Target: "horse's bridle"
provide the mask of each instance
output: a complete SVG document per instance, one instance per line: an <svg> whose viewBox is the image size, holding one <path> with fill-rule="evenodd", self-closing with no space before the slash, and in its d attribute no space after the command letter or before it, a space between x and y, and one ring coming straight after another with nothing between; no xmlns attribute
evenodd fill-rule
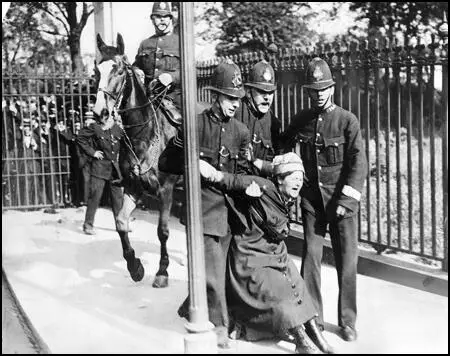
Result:
<svg viewBox="0 0 450 356"><path fill-rule="evenodd" d="M156 111L152 104L152 101L148 99L148 102L142 105L135 107L124 109L118 110L118 108L122 102L126 84L127 80L127 76L123 81L117 96L116 96L109 91L102 88L99 88L98 90L109 96L114 102L113 110L119 114L129 111L142 109L150 105L152 109L155 120L157 126L155 131L157 136L157 142L159 139L159 126L158 121L156 118ZM142 176L149 172L152 168L151 165L143 171L141 169L141 163L135 152L134 153L133 145L125 129L124 131L125 143L128 148L133 155L136 162L132 167L137 167L139 173L133 172L137 175ZM147 121L138 124L128 125L122 124L124 129L142 126L146 125L152 120L151 116ZM125 63L126 74L132 78L133 74L130 63Z"/></svg>

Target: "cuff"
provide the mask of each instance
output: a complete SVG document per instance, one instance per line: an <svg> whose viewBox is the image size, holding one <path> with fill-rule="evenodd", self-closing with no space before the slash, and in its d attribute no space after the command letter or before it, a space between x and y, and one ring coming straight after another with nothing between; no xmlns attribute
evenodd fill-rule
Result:
<svg viewBox="0 0 450 356"><path fill-rule="evenodd" d="M349 197L353 198L359 202L361 198L361 193L355 189L348 185L344 185L343 189L342 190L342 194L343 194Z"/></svg>

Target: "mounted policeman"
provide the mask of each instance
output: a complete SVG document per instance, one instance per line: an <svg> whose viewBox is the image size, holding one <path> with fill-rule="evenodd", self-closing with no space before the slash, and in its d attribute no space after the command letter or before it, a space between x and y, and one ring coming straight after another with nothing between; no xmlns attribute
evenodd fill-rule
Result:
<svg viewBox="0 0 450 356"><path fill-rule="evenodd" d="M150 17L155 29L155 34L146 39L141 42L133 65L143 71L144 84L149 98L155 102L156 106L160 106L165 116L174 126L178 126L182 124L181 111L180 56L179 39L179 34L174 31L173 16L170 2L155 2Z"/></svg>

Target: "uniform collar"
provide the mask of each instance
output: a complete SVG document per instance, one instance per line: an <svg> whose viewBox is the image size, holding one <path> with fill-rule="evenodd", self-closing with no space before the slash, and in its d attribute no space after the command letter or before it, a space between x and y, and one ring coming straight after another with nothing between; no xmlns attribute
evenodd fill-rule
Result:
<svg viewBox="0 0 450 356"><path fill-rule="evenodd" d="M225 123L230 121L230 118L225 117L221 111L222 110L214 109L212 106L211 109L209 111L209 115L211 119L215 122L222 123L224 122Z"/></svg>
<svg viewBox="0 0 450 356"><path fill-rule="evenodd" d="M333 104L326 109L325 110L319 109L314 109L315 113L319 114L328 113L329 113L335 110L336 108L336 104L333 103Z"/></svg>

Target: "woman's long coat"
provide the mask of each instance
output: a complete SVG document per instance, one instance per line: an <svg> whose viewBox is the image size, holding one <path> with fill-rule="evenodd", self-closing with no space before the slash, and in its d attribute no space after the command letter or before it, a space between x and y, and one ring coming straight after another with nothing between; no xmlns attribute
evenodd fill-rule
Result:
<svg viewBox="0 0 450 356"><path fill-rule="evenodd" d="M257 176L240 176L226 175L220 187L231 192L236 192L236 198L247 219L247 227L244 233L240 235L235 235L230 247L227 266L227 283L228 307L233 318L244 332L244 337L248 340L254 340L273 335L284 336L289 329L302 324L317 315L304 282L297 268L288 255L286 244L283 240L289 232L288 210L275 185L270 181ZM244 195L245 188L253 181L263 188L264 194L259 198L251 198Z"/></svg>

